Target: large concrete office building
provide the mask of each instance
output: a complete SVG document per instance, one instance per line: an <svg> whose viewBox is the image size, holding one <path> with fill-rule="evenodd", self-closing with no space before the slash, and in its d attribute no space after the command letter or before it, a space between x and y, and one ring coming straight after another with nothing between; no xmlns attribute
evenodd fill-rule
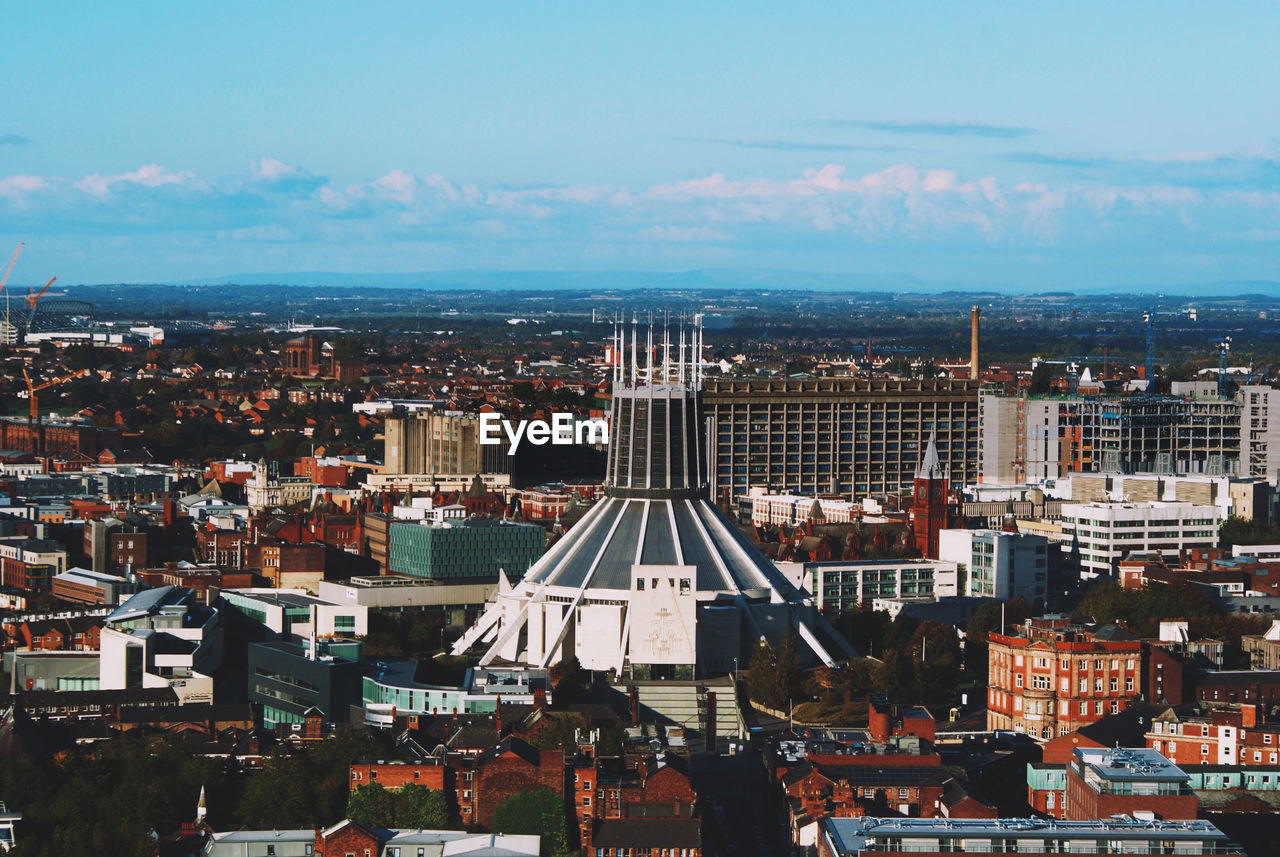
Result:
<svg viewBox="0 0 1280 857"><path fill-rule="evenodd" d="M390 474L450 474L505 473L510 469L505 442L486 446L480 443L480 415L453 411L428 411L412 415L388 417L385 424L385 473Z"/></svg>
<svg viewBox="0 0 1280 857"><path fill-rule="evenodd" d="M1248 473L1266 452L1266 435L1261 433L1248 449L1251 460L1242 460L1241 400L1163 396L1087 397L1071 396L1009 396L984 389L979 398L981 437L981 480L987 484L1008 484L1059 479L1075 473L1104 472L1230 475Z"/></svg>
<svg viewBox="0 0 1280 857"><path fill-rule="evenodd" d="M842 377L785 381L708 379L704 409L715 423L711 438L713 496L746 494L751 487L767 486L778 492L808 495L831 492L861 496L909 489L929 437L934 434L941 464L953 486L979 481L979 382L974 380L861 380Z"/></svg>

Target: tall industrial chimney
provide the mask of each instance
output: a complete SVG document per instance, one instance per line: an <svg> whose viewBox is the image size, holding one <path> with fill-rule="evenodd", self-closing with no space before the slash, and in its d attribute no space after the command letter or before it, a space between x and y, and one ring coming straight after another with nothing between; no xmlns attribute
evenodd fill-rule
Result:
<svg viewBox="0 0 1280 857"><path fill-rule="evenodd" d="M970 379L975 380L979 379L979 325L980 311L978 306L974 305L971 310L971 343L970 366Z"/></svg>

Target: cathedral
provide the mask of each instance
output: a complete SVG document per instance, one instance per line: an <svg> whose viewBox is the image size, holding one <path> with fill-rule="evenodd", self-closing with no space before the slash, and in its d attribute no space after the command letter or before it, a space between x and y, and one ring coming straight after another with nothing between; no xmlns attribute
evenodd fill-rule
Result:
<svg viewBox="0 0 1280 857"><path fill-rule="evenodd" d="M789 631L795 634L807 659L829 665L856 654L817 612L809 595L791 584L709 499L709 473L702 403L701 327L680 327L676 338L651 326L643 331L633 320L629 340L624 328L613 337L613 399L604 497L514 585L504 585L478 621L454 646L454 653L479 652L481 666L496 661L546 667L572 655L587 669L606 671L631 679L688 679L720 676L744 666L761 641L776 646Z"/></svg>

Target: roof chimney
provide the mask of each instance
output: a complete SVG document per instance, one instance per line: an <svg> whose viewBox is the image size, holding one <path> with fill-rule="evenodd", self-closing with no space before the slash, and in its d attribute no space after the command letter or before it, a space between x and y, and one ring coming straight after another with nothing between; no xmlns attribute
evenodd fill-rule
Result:
<svg viewBox="0 0 1280 857"><path fill-rule="evenodd" d="M976 380L979 378L979 327L980 311L979 306L975 305L971 309L971 343L970 366L970 380Z"/></svg>

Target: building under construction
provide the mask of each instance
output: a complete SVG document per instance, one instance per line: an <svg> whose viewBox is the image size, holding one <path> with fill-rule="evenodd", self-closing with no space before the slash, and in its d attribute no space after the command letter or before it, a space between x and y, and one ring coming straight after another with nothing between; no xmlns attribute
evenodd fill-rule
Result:
<svg viewBox="0 0 1280 857"><path fill-rule="evenodd" d="M1059 479L1075 473L1101 472L1230 475L1248 474L1251 468L1242 461L1240 400L1167 396L1009 396L984 389L980 397L981 481L990 484L1009 484Z"/></svg>

